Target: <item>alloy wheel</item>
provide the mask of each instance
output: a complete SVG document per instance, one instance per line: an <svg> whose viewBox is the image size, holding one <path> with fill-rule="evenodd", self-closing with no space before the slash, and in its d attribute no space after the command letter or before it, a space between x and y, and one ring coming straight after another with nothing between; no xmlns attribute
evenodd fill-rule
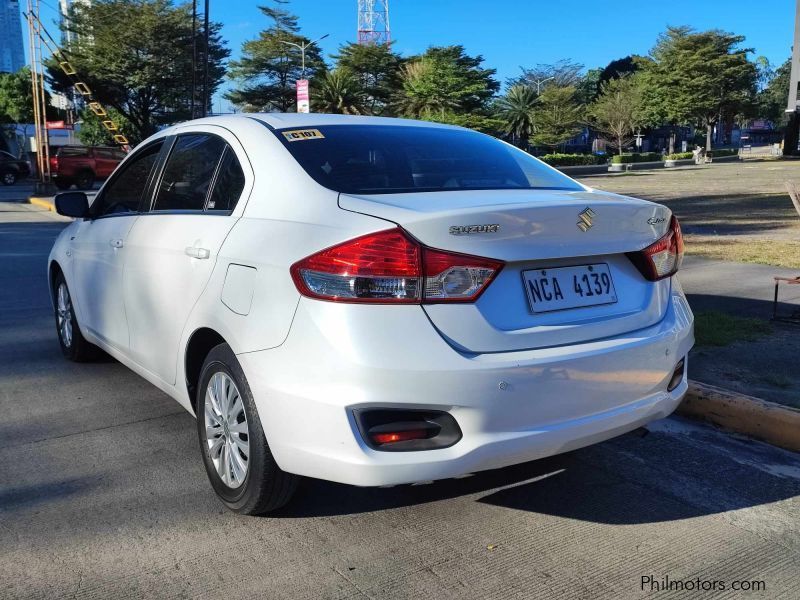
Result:
<svg viewBox="0 0 800 600"><path fill-rule="evenodd" d="M12 185L14 184L16 180L16 176L12 173L8 172L10 173L4 173L3 176L3 183L6 185Z"/></svg>
<svg viewBox="0 0 800 600"><path fill-rule="evenodd" d="M72 309L70 296L66 284L62 282L58 287L57 294L57 321L59 334L62 342L66 348L71 348L73 339L73 332Z"/></svg>
<svg viewBox="0 0 800 600"><path fill-rule="evenodd" d="M209 380L205 394L204 409L206 440L209 456L222 482L231 489L239 488L245 481L248 471L250 453L248 424L241 395L234 381L226 372L218 371Z"/></svg>

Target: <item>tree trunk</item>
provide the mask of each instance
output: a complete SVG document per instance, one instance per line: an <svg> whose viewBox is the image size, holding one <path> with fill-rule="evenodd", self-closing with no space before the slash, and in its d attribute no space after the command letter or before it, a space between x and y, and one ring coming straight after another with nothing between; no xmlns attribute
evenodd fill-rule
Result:
<svg viewBox="0 0 800 600"><path fill-rule="evenodd" d="M711 152L712 140L712 135L713 125L710 121L706 125L706 153Z"/></svg>
<svg viewBox="0 0 800 600"><path fill-rule="evenodd" d="M669 150L668 154L674 154L675 152L675 145L676 135L674 130L670 130L669 141Z"/></svg>

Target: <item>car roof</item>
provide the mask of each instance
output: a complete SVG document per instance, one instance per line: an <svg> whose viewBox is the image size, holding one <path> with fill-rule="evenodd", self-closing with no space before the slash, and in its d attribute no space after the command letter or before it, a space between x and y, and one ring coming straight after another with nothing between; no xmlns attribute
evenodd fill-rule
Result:
<svg viewBox="0 0 800 600"><path fill-rule="evenodd" d="M361 125L408 126L462 129L456 126L412 119L351 115L316 113L238 113L234 114L213 116L180 123L168 128L170 130L190 124L215 124L224 126L233 122L241 123L245 120L257 121L271 128L280 129L295 127L313 127L331 125Z"/></svg>

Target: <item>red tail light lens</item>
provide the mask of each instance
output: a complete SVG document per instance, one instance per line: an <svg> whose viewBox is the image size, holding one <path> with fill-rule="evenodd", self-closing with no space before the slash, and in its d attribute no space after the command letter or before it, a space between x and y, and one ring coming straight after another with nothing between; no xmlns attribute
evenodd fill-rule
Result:
<svg viewBox="0 0 800 600"><path fill-rule="evenodd" d="M396 228L363 236L324 250L295 263L291 268L291 274L300 293L308 297L340 302L393 303L474 302L503 266L502 262L489 259L425 248L400 228Z"/></svg>
<svg viewBox="0 0 800 600"><path fill-rule="evenodd" d="M679 269L683 258L684 246L681 229L677 218L673 216L671 220L669 231L661 238L649 246L638 252L627 253L627 255L645 278L651 281L656 281L674 275Z"/></svg>

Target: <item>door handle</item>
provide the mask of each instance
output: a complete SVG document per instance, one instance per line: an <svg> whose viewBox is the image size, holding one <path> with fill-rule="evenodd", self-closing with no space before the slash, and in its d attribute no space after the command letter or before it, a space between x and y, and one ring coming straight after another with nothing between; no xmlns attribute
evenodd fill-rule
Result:
<svg viewBox="0 0 800 600"><path fill-rule="evenodd" d="M122 239L113 239L109 241L109 244L114 248L122 248L124 244Z"/></svg>
<svg viewBox="0 0 800 600"><path fill-rule="evenodd" d="M193 258L200 259L208 259L210 256L210 251L207 249L199 247L185 247L185 254Z"/></svg>

